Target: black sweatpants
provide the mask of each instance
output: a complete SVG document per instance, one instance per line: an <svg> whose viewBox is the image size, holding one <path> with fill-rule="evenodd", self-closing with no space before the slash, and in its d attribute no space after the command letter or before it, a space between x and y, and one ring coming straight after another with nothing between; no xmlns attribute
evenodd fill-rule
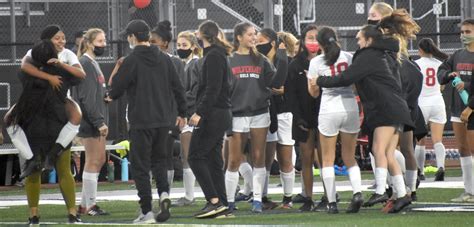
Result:
<svg viewBox="0 0 474 227"><path fill-rule="evenodd" d="M158 196L165 192L169 193L169 185L167 181L167 158L168 154L167 145L169 127L160 127L162 128L142 129L130 129L130 154L131 168L138 193L141 209L144 214L152 210L152 196L149 171L151 170L156 182L156 186L158 190Z"/></svg>
<svg viewBox="0 0 474 227"><path fill-rule="evenodd" d="M202 118L201 119L198 126L194 128L190 144L188 161L191 168L204 193L206 200L218 197L221 202L225 205L227 205L223 164L222 150L224 133L227 129L231 127L231 121L232 119L230 109L220 109L214 108L210 113L210 115Z"/></svg>

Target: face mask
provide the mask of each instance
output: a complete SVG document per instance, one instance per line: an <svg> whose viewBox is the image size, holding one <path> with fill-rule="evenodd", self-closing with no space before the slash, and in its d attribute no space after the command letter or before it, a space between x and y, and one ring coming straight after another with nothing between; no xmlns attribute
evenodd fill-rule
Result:
<svg viewBox="0 0 474 227"><path fill-rule="evenodd" d="M105 50L105 47L101 47L95 46L94 47L93 53L97 56L100 56L104 54Z"/></svg>
<svg viewBox="0 0 474 227"><path fill-rule="evenodd" d="M318 52L320 48L319 43L315 42L316 43L306 43L305 46L310 53L316 53Z"/></svg>
<svg viewBox="0 0 474 227"><path fill-rule="evenodd" d="M466 46L472 44L470 43L474 42L474 36L462 35L461 34L461 39L462 43Z"/></svg>
<svg viewBox="0 0 474 227"><path fill-rule="evenodd" d="M376 25L381 21L379 20L370 20L370 19L366 22L370 25Z"/></svg>
<svg viewBox="0 0 474 227"><path fill-rule="evenodd" d="M178 55L181 59L185 59L189 57L192 52L192 50L190 49L177 49L177 53Z"/></svg>
<svg viewBox="0 0 474 227"><path fill-rule="evenodd" d="M130 43L129 46L129 48L133 50L135 46Z"/></svg>
<svg viewBox="0 0 474 227"><path fill-rule="evenodd" d="M257 45L256 48L258 51L259 52L264 55L267 56L267 55L271 50L273 48L270 42L269 43Z"/></svg>

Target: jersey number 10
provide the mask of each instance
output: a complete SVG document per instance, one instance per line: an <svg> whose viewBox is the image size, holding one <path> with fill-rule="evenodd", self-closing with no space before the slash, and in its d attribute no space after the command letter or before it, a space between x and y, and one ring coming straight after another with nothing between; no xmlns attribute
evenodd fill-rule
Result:
<svg viewBox="0 0 474 227"><path fill-rule="evenodd" d="M435 69L431 68L427 68L426 71L426 76L425 80L426 86L431 87L435 85L436 83L436 73Z"/></svg>
<svg viewBox="0 0 474 227"><path fill-rule="evenodd" d="M348 68L348 63L346 62L341 62L336 65L337 66L331 65L330 68L331 72L331 76L335 76L342 73L344 71Z"/></svg>

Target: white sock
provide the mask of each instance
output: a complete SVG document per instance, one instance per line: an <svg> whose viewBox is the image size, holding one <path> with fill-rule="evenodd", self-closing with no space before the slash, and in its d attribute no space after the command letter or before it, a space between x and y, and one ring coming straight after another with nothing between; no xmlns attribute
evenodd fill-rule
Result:
<svg viewBox="0 0 474 227"><path fill-rule="evenodd" d="M225 185L227 197L228 202L235 202L235 192L238 184L239 178L239 173L237 172L232 172L228 170L227 170L225 174Z"/></svg>
<svg viewBox="0 0 474 227"><path fill-rule="evenodd" d="M370 158L371 162L371 166L373 171L374 176L375 174L376 167L375 163L375 159L374 155L370 152L369 153Z"/></svg>
<svg viewBox="0 0 474 227"><path fill-rule="evenodd" d="M269 183L270 171L266 171L266 174L264 180L263 188L262 192L262 196L267 196L268 194L268 187Z"/></svg>
<svg viewBox="0 0 474 227"><path fill-rule="evenodd" d="M14 125L6 128L6 130L11 139L12 142L19 152L19 155L24 159L28 160L32 158L33 157L33 153L27 139L26 135L23 130L19 125Z"/></svg>
<svg viewBox="0 0 474 227"><path fill-rule="evenodd" d="M169 198L169 194L166 192L162 192L160 196L160 201L164 201L162 200Z"/></svg>
<svg viewBox="0 0 474 227"><path fill-rule="evenodd" d="M418 170L407 170L405 174L405 179L407 186L410 190L411 192L415 192L416 190L417 171Z"/></svg>
<svg viewBox="0 0 474 227"><path fill-rule="evenodd" d="M64 148L68 146L72 141L79 131L79 129L80 125L75 125L70 122L67 123L67 124L63 126L56 141L56 143L58 143L62 145L63 147Z"/></svg>
<svg viewBox="0 0 474 227"><path fill-rule="evenodd" d="M262 200L263 187L265 182L266 175L266 171L265 167L261 168L254 168L253 172L253 176L254 196L254 201L258 201L261 202Z"/></svg>
<svg viewBox="0 0 474 227"><path fill-rule="evenodd" d="M329 203L334 202L336 202L336 190L334 186L335 184L335 176L334 167L323 167L322 170L322 175L325 186L328 199Z"/></svg>
<svg viewBox="0 0 474 227"><path fill-rule="evenodd" d="M461 167L462 171L462 175L464 184L465 192L468 193L472 194L473 192L472 188L473 186L473 163L472 156L468 156L466 157L461 157L460 160Z"/></svg>
<svg viewBox="0 0 474 227"><path fill-rule="evenodd" d="M387 174L388 172L386 168L381 168L377 167L375 170L376 189L375 193L381 195L385 193L386 187L385 189L387 178Z"/></svg>
<svg viewBox="0 0 474 227"><path fill-rule="evenodd" d="M85 205L83 206L87 209L96 204L97 189L98 173L92 173L84 171L82 177L83 182L82 187L82 198L86 200L83 204L82 200L80 203Z"/></svg>
<svg viewBox="0 0 474 227"><path fill-rule="evenodd" d="M402 174L406 172L405 158L402 153L398 150L395 150L395 157L399 165L402 172Z"/></svg>
<svg viewBox="0 0 474 227"><path fill-rule="evenodd" d="M426 150L424 149L427 147L423 146L416 145L415 150L415 156L418 168L420 169L422 175L424 175L424 170L425 158L426 158L425 154Z"/></svg>
<svg viewBox="0 0 474 227"><path fill-rule="evenodd" d="M167 180L170 188L170 190L174 179L174 170L168 170L167 173Z"/></svg>
<svg viewBox="0 0 474 227"><path fill-rule="evenodd" d="M349 177L353 190L353 194L360 192L361 192L361 175L359 166L356 164L348 169L348 173Z"/></svg>
<svg viewBox="0 0 474 227"><path fill-rule="evenodd" d="M196 179L191 169L192 168L184 168L183 171L183 184L185 191L185 198L191 201L194 199L194 191L195 181Z"/></svg>
<svg viewBox="0 0 474 227"><path fill-rule="evenodd" d="M253 186L253 177L252 168L248 162L244 162L240 164L239 168L239 172L242 176L244 180L244 185L243 194L248 195L252 192Z"/></svg>
<svg viewBox="0 0 474 227"><path fill-rule="evenodd" d="M280 171L280 177L282 184L283 188L284 196L289 197L291 197L293 193L293 189L295 180L295 173L294 168L292 171L287 173Z"/></svg>
<svg viewBox="0 0 474 227"><path fill-rule="evenodd" d="M402 174L398 175L392 176L392 182L394 187L392 187L396 190L397 194L397 198L400 198L405 196L406 194L406 189L404 179Z"/></svg>
<svg viewBox="0 0 474 227"><path fill-rule="evenodd" d="M445 161L446 151L444 145L440 142L437 143L433 145L433 146L436 157L436 160L437 168L444 168L445 166Z"/></svg>

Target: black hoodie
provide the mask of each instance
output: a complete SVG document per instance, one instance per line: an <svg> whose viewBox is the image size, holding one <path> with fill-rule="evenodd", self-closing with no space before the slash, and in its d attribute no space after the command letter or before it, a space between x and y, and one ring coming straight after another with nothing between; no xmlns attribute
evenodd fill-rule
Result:
<svg viewBox="0 0 474 227"><path fill-rule="evenodd" d="M353 61L349 68L337 76L331 77L318 77L317 84L322 87L335 87L348 86L355 83L359 95L363 106L364 114L364 122L363 129L365 133L372 133L375 127L404 125L408 128L412 128L413 124L406 101L403 98L399 69L400 66L395 55L399 49L399 42L391 38L387 38L382 40L375 40L371 46L358 50L353 57Z"/></svg>
<svg viewBox="0 0 474 227"><path fill-rule="evenodd" d="M184 90L171 59L167 54L162 52L155 46L149 46L139 45L134 48L132 52L123 62L112 82L112 88L109 94L112 99L118 99L126 90L127 92L129 106L128 110L129 112L128 116L131 129L142 129L172 126L176 120L173 115L173 97L177 104L178 112L178 116L184 117L186 113L186 104Z"/></svg>

